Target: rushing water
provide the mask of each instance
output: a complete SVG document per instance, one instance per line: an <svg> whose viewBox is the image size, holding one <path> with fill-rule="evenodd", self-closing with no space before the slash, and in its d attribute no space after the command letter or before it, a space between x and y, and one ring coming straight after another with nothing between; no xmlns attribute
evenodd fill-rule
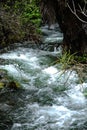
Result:
<svg viewBox="0 0 87 130"><path fill-rule="evenodd" d="M0 55L0 59L1 58L5 60L0 66L1 69L7 70L9 76L14 79L14 81L21 83L22 89L15 91L5 90L7 91L3 90L0 92L0 130L87 130L87 100L83 93L83 89L87 87L87 83L79 84L79 79L78 75L75 71L69 70L65 71L61 70L61 66L58 64L53 66L53 62L57 60L57 56L61 53L61 49L57 48L57 44L59 44L61 38L62 41L62 34L57 31L59 30L47 30L46 26L41 29L45 32L44 39L43 38L44 44L40 46L42 47L30 47L29 49L28 45L20 46L18 47L14 50L4 54ZM50 47L51 44L51 49ZM53 41L52 40L53 37Z"/></svg>

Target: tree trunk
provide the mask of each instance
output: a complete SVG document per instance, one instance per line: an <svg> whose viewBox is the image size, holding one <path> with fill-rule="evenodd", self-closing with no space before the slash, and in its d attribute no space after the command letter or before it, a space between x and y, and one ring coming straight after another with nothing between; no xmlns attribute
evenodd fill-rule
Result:
<svg viewBox="0 0 87 130"><path fill-rule="evenodd" d="M43 18L44 16L48 19L48 22L50 19L50 25L52 20L53 22L53 18L55 22L54 16L54 14L56 18L62 31L64 35L63 44L63 50L68 51L70 51L72 53L77 53L79 55L83 55L81 54L87 53L87 19L86 12L85 13L84 11L85 15L82 14L82 9L85 8L85 12L86 11L86 7L83 6L85 6L84 1L85 0L72 0L74 1L70 0L42 0L41 3L41 11L42 9L44 13L43 14ZM46 11L50 14L49 16L45 16L47 14ZM52 13L51 11L52 9ZM49 25L49 22L48 23Z"/></svg>

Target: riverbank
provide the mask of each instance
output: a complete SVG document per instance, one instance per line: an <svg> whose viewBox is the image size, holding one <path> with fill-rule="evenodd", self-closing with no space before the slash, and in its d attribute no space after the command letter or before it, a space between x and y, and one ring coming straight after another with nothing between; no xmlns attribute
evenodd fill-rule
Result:
<svg viewBox="0 0 87 130"><path fill-rule="evenodd" d="M3 48L8 46L8 47L15 43L21 42L23 43L25 41L30 41L36 43L40 42L40 32L39 25L40 27L41 18L39 8L36 4L38 3L36 1L32 2L23 0L22 2L18 1L15 1L13 2L9 0L10 1L4 2L5 1L0 1L0 49L4 49ZM21 9L22 7L22 11Z"/></svg>

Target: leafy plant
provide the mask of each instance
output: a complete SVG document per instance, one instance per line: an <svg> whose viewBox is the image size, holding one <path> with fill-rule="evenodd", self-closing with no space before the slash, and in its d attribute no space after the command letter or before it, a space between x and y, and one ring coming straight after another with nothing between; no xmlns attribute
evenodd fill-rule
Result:
<svg viewBox="0 0 87 130"><path fill-rule="evenodd" d="M31 2L31 4L26 4L28 5L25 4L24 10L22 14L22 19L23 17L24 22L30 22L37 26L39 26L41 21L41 14L40 16L39 6L38 8L34 2Z"/></svg>

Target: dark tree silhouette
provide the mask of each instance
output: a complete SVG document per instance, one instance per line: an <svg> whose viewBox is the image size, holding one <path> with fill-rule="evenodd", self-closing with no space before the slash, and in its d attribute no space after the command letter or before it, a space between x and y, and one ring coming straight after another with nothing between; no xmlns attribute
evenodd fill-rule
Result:
<svg viewBox="0 0 87 130"><path fill-rule="evenodd" d="M64 35L63 44L63 50L68 51L70 51L72 53L77 53L79 55L83 55L81 54L87 53L87 4L86 0L41 0L41 6L40 4L43 19L49 24L49 26L57 20L62 31Z"/></svg>

